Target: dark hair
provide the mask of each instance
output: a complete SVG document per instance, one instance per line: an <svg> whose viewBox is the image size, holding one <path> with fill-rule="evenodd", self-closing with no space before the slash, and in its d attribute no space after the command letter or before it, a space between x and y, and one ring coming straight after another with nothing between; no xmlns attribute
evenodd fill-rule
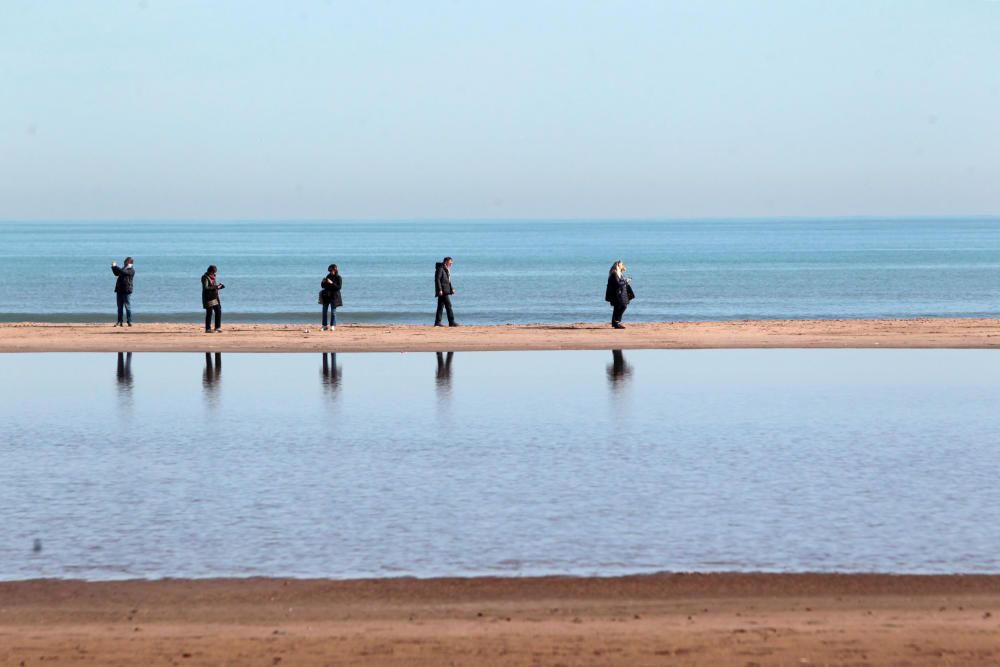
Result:
<svg viewBox="0 0 1000 667"><path fill-rule="evenodd" d="M134 261L132 257L126 257L123 262L123 264L127 265L134 262L132 261Z"/></svg>
<svg viewBox="0 0 1000 667"><path fill-rule="evenodd" d="M328 266L328 271L331 273L337 274L338 272L338 268L336 264L332 264Z"/></svg>
<svg viewBox="0 0 1000 667"><path fill-rule="evenodd" d="M211 274L213 274L217 272L217 267L214 265L210 265L207 269L206 273Z"/></svg>
<svg viewBox="0 0 1000 667"><path fill-rule="evenodd" d="M452 257L448 256L447 256L443 259L443 263L447 263L449 261L453 261Z"/></svg>

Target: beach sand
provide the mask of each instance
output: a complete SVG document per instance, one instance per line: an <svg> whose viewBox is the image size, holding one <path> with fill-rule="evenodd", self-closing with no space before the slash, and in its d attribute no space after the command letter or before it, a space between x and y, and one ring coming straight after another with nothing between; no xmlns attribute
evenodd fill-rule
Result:
<svg viewBox="0 0 1000 667"><path fill-rule="evenodd" d="M782 574L664 574L615 578L534 578L406 579L336 581L263 579L129 581L96 583L44 580L0 584L0 664L5 665L524 665L760 665L1000 665L1000 576L919 576Z"/></svg>
<svg viewBox="0 0 1000 667"><path fill-rule="evenodd" d="M922 319L902 320L793 320L765 321L629 323L623 332L598 323L467 326L454 328L411 325L338 325L336 332L323 332L316 325L234 324L218 334L205 334L200 324L138 324L131 328L116 328L107 324L0 323L0 352L156 351L165 352L389 352L590 349L795 348L1000 348L1000 319Z"/></svg>

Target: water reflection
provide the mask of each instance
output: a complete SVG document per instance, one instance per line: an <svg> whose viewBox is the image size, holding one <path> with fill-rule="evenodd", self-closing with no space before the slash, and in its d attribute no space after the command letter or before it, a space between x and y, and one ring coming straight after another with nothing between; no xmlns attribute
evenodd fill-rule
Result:
<svg viewBox="0 0 1000 667"><path fill-rule="evenodd" d="M203 375L203 393L210 401L214 405L217 400L222 368L222 355L218 352L214 353L214 364L213 361L213 354L205 352L205 369Z"/></svg>
<svg viewBox="0 0 1000 667"><path fill-rule="evenodd" d="M620 391L626 386L633 372L633 368L625 359L622 350L612 350L612 363L608 364L607 369L607 375L610 387L614 391Z"/></svg>
<svg viewBox="0 0 1000 667"><path fill-rule="evenodd" d="M117 356L116 379L116 385L119 397L123 405L130 405L132 399L133 377L131 368L132 356L131 352L124 353L118 351Z"/></svg>
<svg viewBox="0 0 1000 667"><path fill-rule="evenodd" d="M436 387L439 398L447 397L451 391L452 370L451 366L455 352L436 352L437 365L436 374Z"/></svg>
<svg viewBox="0 0 1000 667"><path fill-rule="evenodd" d="M341 368L337 364L336 353L322 353L322 383L325 390L333 396L337 394L339 388L341 377Z"/></svg>
<svg viewBox="0 0 1000 667"><path fill-rule="evenodd" d="M132 352L122 353L124 352L117 352L117 377L118 389L123 392L128 392L132 389L133 379L131 368Z"/></svg>
<svg viewBox="0 0 1000 667"><path fill-rule="evenodd" d="M1000 426L1000 355L991 350L630 350L465 353L460 370L448 353L327 355L329 379L341 378L336 399L326 394L314 354L231 354L224 398L213 354L144 353L130 403L118 400L117 378L108 383L108 354L0 355L0 428L4 465L0 471L0 578L241 577L451 576L503 571L518 574L617 574L663 570L788 570L914 572L998 572L1000 497L990 479L1000 465ZM142 434L107 446L109 432ZM199 365L213 383L199 394ZM32 538L42 538L44 550L32 558ZM338 363L351 367L350 385L338 371ZM125 381L128 357L123 353L119 370Z"/></svg>

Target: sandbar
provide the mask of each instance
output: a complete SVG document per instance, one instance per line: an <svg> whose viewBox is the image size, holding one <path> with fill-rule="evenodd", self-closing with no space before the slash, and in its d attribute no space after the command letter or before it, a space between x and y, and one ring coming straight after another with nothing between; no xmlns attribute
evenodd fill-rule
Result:
<svg viewBox="0 0 1000 667"><path fill-rule="evenodd" d="M1000 664L1000 575L911 576L839 574L716 574L662 574L601 578L577 577L332 580L290 580L274 578L100 582L41 580L0 583L0 665L150 665L568 665L879 665Z"/></svg>
<svg viewBox="0 0 1000 667"><path fill-rule="evenodd" d="M745 321L629 323L627 330L615 330L602 323L546 324L523 324L447 327L420 325L347 324L325 333L317 326L298 324L227 324L223 332L206 334L198 324L141 323L129 328L117 328L107 324L47 323L0 323L0 352L206 352L380 352L615 349L784 348L1000 348L1000 318L923 318L890 320L761 320Z"/></svg>

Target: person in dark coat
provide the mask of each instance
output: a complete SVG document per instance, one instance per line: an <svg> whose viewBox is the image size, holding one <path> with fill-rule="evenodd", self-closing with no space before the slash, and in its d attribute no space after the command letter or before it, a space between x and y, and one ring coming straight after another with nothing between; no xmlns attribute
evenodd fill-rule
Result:
<svg viewBox="0 0 1000 667"><path fill-rule="evenodd" d="M435 278L435 292L437 299L437 307L434 326L442 326L442 312L446 310L449 326L459 326L455 320L450 297L456 291L452 288L450 269L453 264L453 259L450 257L445 257L443 261L436 263Z"/></svg>
<svg viewBox="0 0 1000 667"><path fill-rule="evenodd" d="M124 267L118 267L116 261L112 261L111 268L113 274L117 277L115 288L117 307L117 322L115 326L119 327L123 326L123 310L125 315L125 319L127 326L132 327L132 317L130 303L130 297L133 291L133 280L135 272L133 265L133 258L127 257L123 261Z"/></svg>
<svg viewBox="0 0 1000 667"><path fill-rule="evenodd" d="M205 332L210 333L213 312L215 317L215 332L221 332L221 305L219 297L219 290L224 289L225 285L218 283L216 278L217 268L215 265L210 265L201 278L202 294L202 304L206 312L205 319Z"/></svg>
<svg viewBox="0 0 1000 667"><path fill-rule="evenodd" d="M336 321L335 310L343 305L341 293L342 287L342 278L339 274L338 268L336 264L331 264L328 268L328 275L321 281L322 293L322 331L334 331ZM329 309L329 328L327 325L327 313Z"/></svg>
<svg viewBox="0 0 1000 667"><path fill-rule="evenodd" d="M625 276L626 267L621 260L617 260L612 266L609 272L605 298L613 307L611 322L612 327L619 329L626 328L620 322L630 301L633 297L630 284L631 280Z"/></svg>

